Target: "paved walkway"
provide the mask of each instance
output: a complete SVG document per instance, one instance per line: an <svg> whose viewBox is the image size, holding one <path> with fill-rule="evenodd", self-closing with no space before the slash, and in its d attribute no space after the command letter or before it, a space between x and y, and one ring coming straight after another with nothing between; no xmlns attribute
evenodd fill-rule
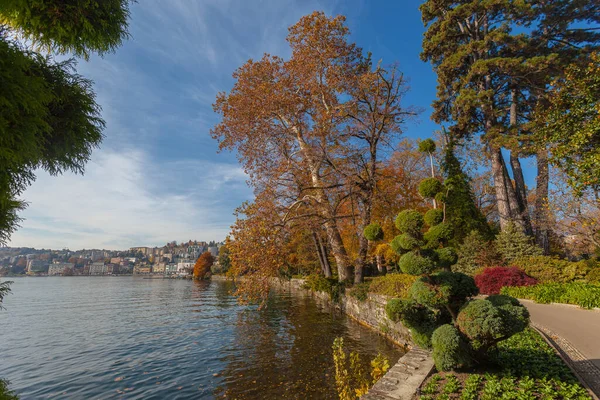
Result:
<svg viewBox="0 0 600 400"><path fill-rule="evenodd" d="M538 304L528 300L521 300L530 312L532 324L545 334L546 338L559 348L561 354L571 365L597 396L600 396L600 310L588 310L573 306L556 304Z"/></svg>

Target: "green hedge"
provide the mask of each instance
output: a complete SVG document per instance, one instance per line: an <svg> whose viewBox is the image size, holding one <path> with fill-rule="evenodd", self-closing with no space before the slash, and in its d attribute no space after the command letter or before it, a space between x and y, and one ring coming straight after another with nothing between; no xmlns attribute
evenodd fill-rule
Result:
<svg viewBox="0 0 600 400"><path fill-rule="evenodd" d="M574 283L548 283L531 286L521 287L506 287L502 288L501 293L518 298L534 300L539 303L561 303L578 305L584 308L591 308L600 307L600 284L593 284L576 282Z"/></svg>
<svg viewBox="0 0 600 400"><path fill-rule="evenodd" d="M594 281L597 274L600 269L594 267L598 264L588 261L582 261L574 262L547 256L534 256L530 257L524 257L516 259L509 264L512 266L517 266L528 275L536 279L541 283L565 283L579 281Z"/></svg>

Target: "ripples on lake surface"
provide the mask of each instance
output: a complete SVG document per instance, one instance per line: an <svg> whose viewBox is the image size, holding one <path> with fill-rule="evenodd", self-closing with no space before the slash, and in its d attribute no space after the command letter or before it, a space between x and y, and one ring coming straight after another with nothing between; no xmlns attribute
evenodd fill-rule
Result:
<svg viewBox="0 0 600 400"><path fill-rule="evenodd" d="M11 381L11 387L24 399L186 399L190 398L277 399L336 398L331 346L335 337L343 336L348 349L357 350L366 361L382 351L394 364L401 354L398 349L372 331L335 312L320 308L312 299L283 292L272 295L266 309L238 305L230 293L232 286L226 282L197 282L129 277L48 277L44 278L13 278L12 293L5 298L5 310L0 312L0 376Z"/></svg>

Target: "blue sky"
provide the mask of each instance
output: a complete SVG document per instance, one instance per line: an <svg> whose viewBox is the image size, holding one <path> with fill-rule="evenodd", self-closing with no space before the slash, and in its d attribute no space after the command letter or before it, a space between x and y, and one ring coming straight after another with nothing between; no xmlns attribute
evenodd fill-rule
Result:
<svg viewBox="0 0 600 400"><path fill-rule="evenodd" d="M131 38L116 53L79 62L78 71L95 82L95 90L107 124L102 148L95 151L84 176L69 174L53 178L39 171L37 181L22 196L31 204L22 215L25 219L20 230L14 234L10 245L52 248L98 248L121 249L136 245L161 245L170 240L224 240L234 219L232 213L241 202L253 198L234 154L217 152L217 143L210 137L209 130L218 120L211 107L217 92L229 90L233 83L231 73L249 58L260 58L264 52L285 57L290 53L285 40L287 28L304 15L320 9L331 15L344 14L352 34L352 40L386 64L397 62L411 83L405 104L425 109L417 120L407 125L406 136L426 138L438 127L429 120L431 102L435 96L435 78L430 65L419 60L423 29L418 8L420 1L343 0L145 0L132 5L130 27Z"/></svg>

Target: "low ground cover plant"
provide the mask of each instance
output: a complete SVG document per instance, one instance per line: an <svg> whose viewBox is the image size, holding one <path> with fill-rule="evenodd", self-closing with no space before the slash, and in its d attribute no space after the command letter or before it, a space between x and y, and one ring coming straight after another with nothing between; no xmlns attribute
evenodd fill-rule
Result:
<svg viewBox="0 0 600 400"><path fill-rule="evenodd" d="M588 393L577 380L568 368L539 334L531 328L527 328L522 332L499 344L492 365L469 372L436 373L427 379L420 388L420 394L418 398L422 400L445 399L475 400L480 399L490 400L503 399L551 399L556 400L565 399L591 399Z"/></svg>
<svg viewBox="0 0 600 400"><path fill-rule="evenodd" d="M476 285L479 289L480 293L489 295L494 294L499 294L502 287L513 287L530 286L538 283L536 279L529 276L519 268L515 267L490 267L484 269L482 272L474 277Z"/></svg>
<svg viewBox="0 0 600 400"><path fill-rule="evenodd" d="M323 275L313 274L309 275L305 278L304 287L313 291L328 293L331 300L335 302L339 302L341 296L345 290L345 286L343 282L339 282L336 278L325 278Z"/></svg>
<svg viewBox="0 0 600 400"><path fill-rule="evenodd" d="M372 293L393 297L403 298L407 298L410 288L417 278L416 276L399 273L391 273L386 275L373 278L370 283L369 290Z"/></svg>
<svg viewBox="0 0 600 400"><path fill-rule="evenodd" d="M591 308L600 307L600 284L595 284L576 282L574 283L548 283L525 287L506 287L501 290L501 293L518 298L525 299L530 299L542 304L553 303L573 304L585 308Z"/></svg>

